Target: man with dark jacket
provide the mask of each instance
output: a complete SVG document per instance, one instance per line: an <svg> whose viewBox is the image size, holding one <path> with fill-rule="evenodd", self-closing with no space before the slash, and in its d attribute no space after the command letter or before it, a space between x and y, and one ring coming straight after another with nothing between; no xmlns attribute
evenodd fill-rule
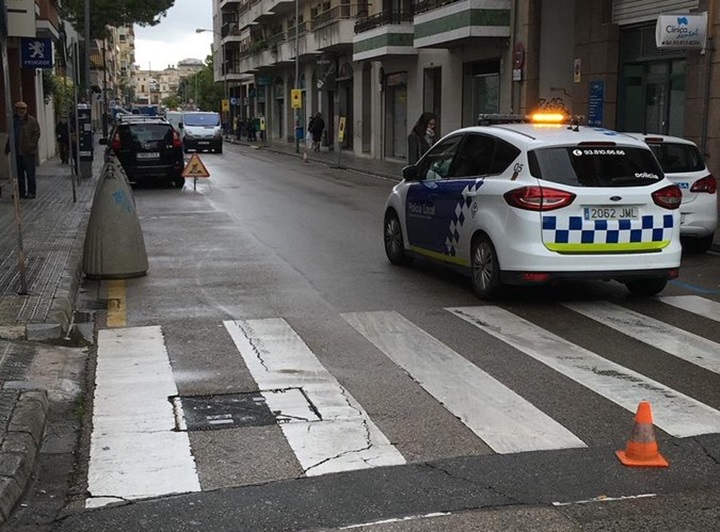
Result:
<svg viewBox="0 0 720 532"><path fill-rule="evenodd" d="M34 199L36 195L36 161L40 131L38 121L27 113L27 103L20 101L15 104L14 126L17 168L18 172L18 184L21 198Z"/></svg>
<svg viewBox="0 0 720 532"><path fill-rule="evenodd" d="M312 137L313 150L319 153L323 130L325 129L325 123L319 110L311 119L308 126L308 130Z"/></svg>

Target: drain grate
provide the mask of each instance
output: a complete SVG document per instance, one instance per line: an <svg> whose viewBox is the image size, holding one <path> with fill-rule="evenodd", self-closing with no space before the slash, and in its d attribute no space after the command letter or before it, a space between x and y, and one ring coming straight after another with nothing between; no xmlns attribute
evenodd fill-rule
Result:
<svg viewBox="0 0 720 532"><path fill-rule="evenodd" d="M196 431L211 430L272 425L276 423L276 418L270 410L261 393L249 393L203 396L182 396L172 398L175 412L176 426L178 430Z"/></svg>

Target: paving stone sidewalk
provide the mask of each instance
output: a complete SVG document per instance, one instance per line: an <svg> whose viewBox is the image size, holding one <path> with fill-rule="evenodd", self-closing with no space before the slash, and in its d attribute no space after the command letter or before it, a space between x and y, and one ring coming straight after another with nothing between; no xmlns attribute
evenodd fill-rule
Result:
<svg viewBox="0 0 720 532"><path fill-rule="evenodd" d="M3 183L0 199L0 524L6 521L25 489L34 469L43 439L48 415L48 395L46 389L26 381L26 373L33 360L36 342L61 342L70 329L75 300L82 275L82 255L85 232L91 209L96 179L76 179L74 191L70 168L55 157L37 168L37 199L20 199L21 229L18 233L12 190L8 183ZM24 291L18 255L20 241L24 250L25 280ZM96 159L93 165L93 177L98 175L103 162Z"/></svg>

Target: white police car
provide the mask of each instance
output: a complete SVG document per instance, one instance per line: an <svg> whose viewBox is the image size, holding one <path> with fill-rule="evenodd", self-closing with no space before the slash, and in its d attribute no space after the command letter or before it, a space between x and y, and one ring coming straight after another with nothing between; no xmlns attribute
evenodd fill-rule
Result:
<svg viewBox="0 0 720 532"><path fill-rule="evenodd" d="M495 116L492 125L463 128L444 136L414 165L403 168L403 181L394 187L386 203L384 218L384 243L387 256L392 264L404 264L417 255L454 266L470 274L474 292L483 299L496 295L502 284L540 284L563 278L615 279L625 284L633 294L654 295L663 290L668 280L677 277L681 258L679 206L683 195L678 187L666 179L656 159L645 142L604 129L556 123L513 123L513 118Z"/></svg>
<svg viewBox="0 0 720 532"><path fill-rule="evenodd" d="M680 233L683 238L683 247L692 252L704 253L712 245L718 220L717 185L715 177L709 172L695 143L685 139L673 136L635 133L625 133L647 143L657 158L667 178L679 186L682 192L682 202L680 208Z"/></svg>

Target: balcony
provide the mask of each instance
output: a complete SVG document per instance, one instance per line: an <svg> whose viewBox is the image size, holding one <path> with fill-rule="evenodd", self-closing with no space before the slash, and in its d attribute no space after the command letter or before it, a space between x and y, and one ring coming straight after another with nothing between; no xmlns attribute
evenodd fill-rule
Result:
<svg viewBox="0 0 720 532"><path fill-rule="evenodd" d="M425 0L415 5L414 30L414 47L419 48L449 48L463 45L478 38L506 38L510 36L511 4L509 0L500 1L478 0Z"/></svg>
<svg viewBox="0 0 720 532"><path fill-rule="evenodd" d="M353 61L360 61L398 55L416 55L417 51L414 47L413 13L409 11L395 10L387 10L359 19L355 22L354 29L355 34L353 40Z"/></svg>
<svg viewBox="0 0 720 532"><path fill-rule="evenodd" d="M223 10L227 8L233 4L239 4L244 3L245 0L221 0L220 3L220 9Z"/></svg>
<svg viewBox="0 0 720 532"><path fill-rule="evenodd" d="M365 13L367 9L367 4L346 4L333 7L325 11L313 15L312 22L312 28L319 51L325 51L340 52L346 49L350 49L353 44L353 39L355 34L354 25L359 12Z"/></svg>
<svg viewBox="0 0 720 532"><path fill-rule="evenodd" d="M321 53L316 44L315 34L307 29L311 26L309 22L303 21L298 26L298 47L300 57L314 56ZM278 45L278 63L290 63L295 61L295 26L290 26L287 32L287 36L286 40Z"/></svg>

